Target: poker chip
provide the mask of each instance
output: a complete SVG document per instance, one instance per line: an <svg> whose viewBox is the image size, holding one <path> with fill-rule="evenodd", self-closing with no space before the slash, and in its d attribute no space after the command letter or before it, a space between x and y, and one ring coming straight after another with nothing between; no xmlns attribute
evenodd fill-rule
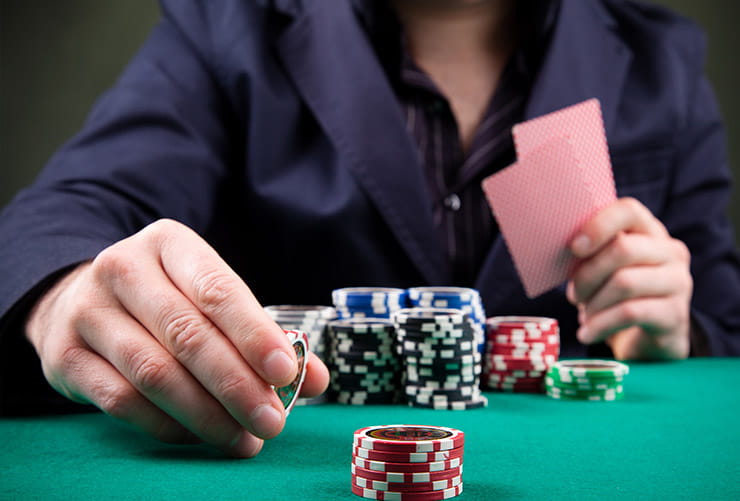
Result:
<svg viewBox="0 0 740 501"><path fill-rule="evenodd" d="M327 362L326 344L327 328L328 322L337 317L333 307L317 305L272 305L264 307L264 311L284 330L293 330L302 331L306 333L311 351L323 361ZM310 398L299 398L294 405L318 404L326 401L326 395Z"/></svg>
<svg viewBox="0 0 740 501"><path fill-rule="evenodd" d="M390 404L398 400L400 385L400 370L401 364L396 348L395 326L389 319L373 319L351 318L335 320L329 323L328 334L330 381L329 392L333 400L341 404L358 405Z"/></svg>
<svg viewBox="0 0 740 501"><path fill-rule="evenodd" d="M402 379L404 396L409 405L427 408L456 410L477 408L487 405L487 400L479 391L482 358L478 349L475 326L468 314L458 309L425 307L400 310L392 315L398 341L397 349L403 365ZM413 302L428 297L424 288L409 289L409 296ZM461 290L447 291L450 296L461 293ZM474 292L464 291L472 296Z"/></svg>
<svg viewBox="0 0 740 501"><path fill-rule="evenodd" d="M454 467L444 470L429 472L394 472L376 471L368 469L352 464L351 469L352 474L368 479L382 481L392 483L423 483L446 479L461 476L463 472L463 466Z"/></svg>
<svg viewBox="0 0 740 501"><path fill-rule="evenodd" d="M353 447L353 455L366 459L377 461L396 462L408 462L412 463L421 462L425 463L449 460L463 456L463 446L457 448L447 450L428 452L393 452L382 450L376 450L366 449L362 447Z"/></svg>
<svg viewBox="0 0 740 501"><path fill-rule="evenodd" d="M457 309L467 314L473 323L475 334L475 340L479 352L483 353L484 349L483 345L485 329L486 316L480 294L477 290L470 288L440 286L442 287L416 287L408 289L408 300L411 306L416 307L448 308Z"/></svg>
<svg viewBox="0 0 740 501"><path fill-rule="evenodd" d="M377 287L349 287L347 288L335 289L332 293L332 300L339 318L389 318L393 312L406 307L407 299L406 289Z"/></svg>
<svg viewBox="0 0 740 501"><path fill-rule="evenodd" d="M425 500L448 499L462 493L463 483L463 468L464 432L451 428L434 426L401 424L397 425L369 426L355 430L353 437L353 454L351 468L351 489L354 494L370 499Z"/></svg>
<svg viewBox="0 0 740 501"><path fill-rule="evenodd" d="M391 463L383 461L374 461L353 456L353 465L374 471L389 473L431 473L444 471L462 466L463 462L461 457L443 461L424 463Z"/></svg>
<svg viewBox="0 0 740 501"><path fill-rule="evenodd" d="M371 426L359 429L354 434L354 445L370 450L383 450L393 452L430 452L461 448L464 444L464 433L456 429L434 426L386 425L382 426Z"/></svg>
<svg viewBox="0 0 740 501"><path fill-rule="evenodd" d="M307 333L300 331L288 330L284 330L285 333L292 345L296 355L298 366L297 374L293 381L287 385L282 387L273 387L274 390L284 407L286 415L288 415L298 399L305 377L307 365L307 359L309 347Z"/></svg>
<svg viewBox="0 0 740 501"><path fill-rule="evenodd" d="M611 360L589 360L572 360L560 361L552 365L548 371L544 380L546 394L552 398L563 400L613 401L624 399L624 378L629 372L629 368L626 364Z"/></svg>
<svg viewBox="0 0 740 501"><path fill-rule="evenodd" d="M494 391L531 393L543 391L545 374L559 359L559 329L557 320L544 317L499 316L486 319L486 347L481 380L483 387Z"/></svg>
<svg viewBox="0 0 740 501"><path fill-rule="evenodd" d="M481 395L477 398L469 401L454 400L446 401L435 401L427 402L415 401L414 406L419 407L437 410L450 410L459 411L482 408L488 406L488 401L487 397Z"/></svg>
<svg viewBox="0 0 740 501"><path fill-rule="evenodd" d="M462 477L460 476L437 480L432 482L400 483L387 482L370 479L367 479L361 476L353 474L351 477L353 485L369 489L384 491L406 492L435 491L445 490L462 484Z"/></svg>
<svg viewBox="0 0 740 501"><path fill-rule="evenodd" d="M445 329L450 326L458 326L465 327L468 321L465 313L458 309L438 308L420 308L407 308L399 310L393 314L394 323L404 325L408 328L418 328L421 332L428 331L433 332L434 330ZM422 325L428 326L422 329Z"/></svg>
<svg viewBox="0 0 740 501"><path fill-rule="evenodd" d="M413 492L403 492L385 491L363 488L352 484L352 492L361 497L368 499L399 501L432 501L448 499L455 497L463 492L463 483L449 489L437 491Z"/></svg>
<svg viewBox="0 0 740 501"><path fill-rule="evenodd" d="M264 307L264 311L284 330L299 330L306 333L313 352L321 359L325 361L324 356L326 328L329 322L336 317L336 311L331 306L309 305L273 305Z"/></svg>

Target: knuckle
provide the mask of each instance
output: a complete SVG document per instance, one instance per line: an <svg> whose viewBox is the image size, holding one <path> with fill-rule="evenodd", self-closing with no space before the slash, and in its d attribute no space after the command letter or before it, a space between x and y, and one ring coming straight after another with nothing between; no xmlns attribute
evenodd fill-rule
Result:
<svg viewBox="0 0 740 501"><path fill-rule="evenodd" d="M691 259L691 253L687 245L682 241L677 239L673 239L675 249L677 255L681 262L690 263Z"/></svg>
<svg viewBox="0 0 740 501"><path fill-rule="evenodd" d="M208 314L216 313L227 305L235 290L233 277L229 273L218 270L211 270L195 277L193 282L194 290L194 298L195 302L201 310Z"/></svg>
<svg viewBox="0 0 740 501"><path fill-rule="evenodd" d="M150 237L165 237L180 230L183 225L172 219L163 218L155 221L146 226L141 232L141 234Z"/></svg>
<svg viewBox="0 0 740 501"><path fill-rule="evenodd" d="M157 353L149 353L137 350L128 354L128 365L130 368L130 375L131 381L135 387L140 389L145 393L158 393L163 391L168 385L173 368L169 360Z"/></svg>
<svg viewBox="0 0 740 501"><path fill-rule="evenodd" d="M159 249L165 246L168 241L174 236L180 233L188 227L172 219L164 218L153 222L140 231L139 235L145 240L154 246L154 247Z"/></svg>
<svg viewBox="0 0 740 501"><path fill-rule="evenodd" d="M206 413L200 413L193 420L191 429L197 434L210 443L217 445L226 445L227 439L234 435L222 432L226 427L223 414L220 412L208 412Z"/></svg>
<svg viewBox="0 0 740 501"><path fill-rule="evenodd" d="M165 342L170 351L177 359L186 358L190 358L193 354L198 352L203 348L210 326L206 325L206 320L193 312L177 312L165 319L165 324L162 330Z"/></svg>
<svg viewBox="0 0 740 501"><path fill-rule="evenodd" d="M217 394L228 400L241 400L251 393L249 390L250 385L246 377L242 375L234 374L226 374L217 382L216 387Z"/></svg>
<svg viewBox="0 0 740 501"><path fill-rule="evenodd" d="M630 211L636 214L644 214L646 209L642 203L634 197L626 197L622 199L626 208Z"/></svg>
<svg viewBox="0 0 740 501"><path fill-rule="evenodd" d="M128 385L114 385L99 391L100 395L95 398L98 407L105 413L115 418L125 420L130 415L131 411L135 406L139 397L138 392L132 387Z"/></svg>
<svg viewBox="0 0 740 501"><path fill-rule="evenodd" d="M638 324L642 316L642 312L638 305L636 301L625 301L619 306L620 310L620 315L622 319L624 324L629 325L633 325Z"/></svg>
<svg viewBox="0 0 740 501"><path fill-rule="evenodd" d="M66 347L60 352L58 357L52 356L49 362L49 369L54 374L68 375L80 370L81 367L83 367L88 356L88 351L84 347L75 344Z"/></svg>
<svg viewBox="0 0 740 501"><path fill-rule="evenodd" d="M622 299L628 298L633 296L636 286L634 276L625 269L620 269L614 273L611 281L614 288Z"/></svg>
<svg viewBox="0 0 740 501"><path fill-rule="evenodd" d="M117 243L105 249L98 254L93 261L92 268L93 276L101 282L118 281L129 281L136 269L137 263L132 257L134 254L128 251L126 245L122 243Z"/></svg>
<svg viewBox="0 0 740 501"><path fill-rule="evenodd" d="M628 236L623 233L618 233L614 238L609 248L609 260L620 263L627 262L632 250Z"/></svg>

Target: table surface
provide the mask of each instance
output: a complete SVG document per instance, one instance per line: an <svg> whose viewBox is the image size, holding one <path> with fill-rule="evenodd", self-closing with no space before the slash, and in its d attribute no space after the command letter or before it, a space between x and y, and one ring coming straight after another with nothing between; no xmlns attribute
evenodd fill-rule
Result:
<svg viewBox="0 0 740 501"><path fill-rule="evenodd" d="M614 402L555 401L543 395L489 393L489 408L465 411L438 411L397 406L347 406L332 404L294 408L282 434L267 443L256 459L230 460L207 446L177 446L161 444L101 414L7 419L0 420L0 499L216 499L220 500L361 499L350 493L352 431L367 425L406 423L451 426L466 432L463 500L655 499L740 499L740 358L736 359L696 359L667 363L633 364L625 382L625 400Z"/></svg>

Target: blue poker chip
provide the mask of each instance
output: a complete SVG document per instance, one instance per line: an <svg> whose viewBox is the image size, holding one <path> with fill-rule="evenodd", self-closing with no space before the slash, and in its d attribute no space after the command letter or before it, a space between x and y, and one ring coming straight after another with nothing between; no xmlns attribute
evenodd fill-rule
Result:
<svg viewBox="0 0 740 501"><path fill-rule="evenodd" d="M463 301L471 302L476 300L480 301L480 293L476 290L471 288L442 286L426 286L422 287L415 287L407 289L407 293L410 301L416 301L437 298L454 298Z"/></svg>
<svg viewBox="0 0 740 501"><path fill-rule="evenodd" d="M349 307L362 306L388 305L393 306L402 306L406 304L407 300L407 294L404 289L379 287L350 287L346 288L337 289L332 292L332 300L335 306Z"/></svg>

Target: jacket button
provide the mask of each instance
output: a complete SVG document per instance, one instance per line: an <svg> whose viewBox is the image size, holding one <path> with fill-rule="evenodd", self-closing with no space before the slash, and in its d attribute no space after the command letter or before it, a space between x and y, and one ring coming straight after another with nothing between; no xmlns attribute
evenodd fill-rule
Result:
<svg viewBox="0 0 740 501"><path fill-rule="evenodd" d="M449 195L444 199L444 203L445 207L451 211L458 211L461 206L461 201L458 195L453 193Z"/></svg>

